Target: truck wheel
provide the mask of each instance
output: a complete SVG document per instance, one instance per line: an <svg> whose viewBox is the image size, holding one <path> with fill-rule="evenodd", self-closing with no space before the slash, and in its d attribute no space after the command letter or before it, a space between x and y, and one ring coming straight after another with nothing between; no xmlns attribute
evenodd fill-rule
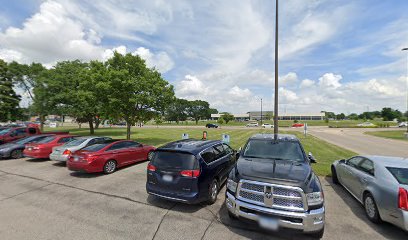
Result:
<svg viewBox="0 0 408 240"><path fill-rule="evenodd" d="M113 173L116 169L117 166L116 161L112 160L108 160L105 164L103 168L104 173L107 174Z"/></svg>
<svg viewBox="0 0 408 240"><path fill-rule="evenodd" d="M373 197L370 193L366 193L364 197L364 206L366 214L369 220L373 222L374 223L380 223L381 221L381 220L378 209L376 205L375 201Z"/></svg>
<svg viewBox="0 0 408 240"><path fill-rule="evenodd" d="M15 150L13 150L10 155L12 157L10 158L16 159L21 158L23 156L22 151L23 150L17 149Z"/></svg>
<svg viewBox="0 0 408 240"><path fill-rule="evenodd" d="M324 233L324 228L320 230L321 231L310 233L311 234L307 234L313 238L317 239L321 239L323 237Z"/></svg>
<svg viewBox="0 0 408 240"><path fill-rule="evenodd" d="M332 166L331 169L332 176L332 180L334 184L339 184L338 177L334 166Z"/></svg>
<svg viewBox="0 0 408 240"><path fill-rule="evenodd" d="M209 197L207 203L210 205L214 204L216 202L218 194L219 186L218 188L218 183L216 179L214 179L209 188Z"/></svg>

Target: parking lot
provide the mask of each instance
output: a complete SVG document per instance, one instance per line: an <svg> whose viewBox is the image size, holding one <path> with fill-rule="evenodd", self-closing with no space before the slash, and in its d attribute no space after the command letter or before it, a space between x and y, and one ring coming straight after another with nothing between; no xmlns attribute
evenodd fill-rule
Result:
<svg viewBox="0 0 408 240"><path fill-rule="evenodd" d="M110 175L70 173L64 165L50 161L23 159L16 160L0 160L0 239L301 239L309 239L301 234L285 231L274 233L262 231L253 223L230 220L224 206L224 188L215 204L210 206L204 205L188 205L170 202L148 196L145 190L146 170L146 162L122 169ZM363 208L341 187L332 185L329 179L321 178L325 193L327 211L326 216L326 228L324 239L408 239L408 234L390 224L374 225L366 219Z"/></svg>

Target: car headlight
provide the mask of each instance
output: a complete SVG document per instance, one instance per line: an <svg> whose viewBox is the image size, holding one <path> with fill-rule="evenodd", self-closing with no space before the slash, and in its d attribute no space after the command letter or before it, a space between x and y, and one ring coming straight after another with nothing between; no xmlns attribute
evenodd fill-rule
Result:
<svg viewBox="0 0 408 240"><path fill-rule="evenodd" d="M237 183L232 180L233 179L228 179L227 182L227 189L233 192L234 194L236 191L237 187Z"/></svg>
<svg viewBox="0 0 408 240"><path fill-rule="evenodd" d="M324 200L324 197L322 192L312 192L307 194L307 202L309 206L314 206L323 204Z"/></svg>

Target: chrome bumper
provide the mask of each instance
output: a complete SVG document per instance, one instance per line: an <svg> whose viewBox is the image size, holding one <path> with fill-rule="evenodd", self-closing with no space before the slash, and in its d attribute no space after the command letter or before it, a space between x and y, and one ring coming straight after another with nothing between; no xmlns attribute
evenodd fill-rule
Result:
<svg viewBox="0 0 408 240"><path fill-rule="evenodd" d="M232 195L227 191L226 202L227 210L236 216L252 220L258 222L261 215L270 215L278 218L279 223L279 227L301 230L306 233L316 232L324 228L325 220L325 208L323 207L319 209L313 210L306 212L296 212L273 209L259 206L241 201L237 199ZM296 222L290 221L290 218L297 219L302 219L302 222ZM242 212L242 208L250 209L251 213L243 211Z"/></svg>
<svg viewBox="0 0 408 240"><path fill-rule="evenodd" d="M68 155L56 154L50 154L49 158L52 160L57 161L66 162L68 159Z"/></svg>

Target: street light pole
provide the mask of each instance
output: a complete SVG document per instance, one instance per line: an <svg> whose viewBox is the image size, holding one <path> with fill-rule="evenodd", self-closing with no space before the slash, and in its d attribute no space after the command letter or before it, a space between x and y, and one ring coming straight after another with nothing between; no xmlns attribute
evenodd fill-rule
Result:
<svg viewBox="0 0 408 240"><path fill-rule="evenodd" d="M263 122L262 121L263 121L263 117L262 104L262 98L260 98L261 107L261 127Z"/></svg>
<svg viewBox="0 0 408 240"><path fill-rule="evenodd" d="M407 60L406 64L407 62L406 71L407 69L406 76L406 85L407 99L406 114L408 111L408 53L406 58ZM407 122L407 126L406 135L408 138L408 115L406 121ZM407 51L408 49L408 48L403 48L402 51Z"/></svg>
<svg viewBox="0 0 408 240"><path fill-rule="evenodd" d="M274 109L274 131L275 139L277 139L278 133L278 86L278 73L279 75L278 68L278 0L276 0L276 9L275 18L276 16L275 25L275 90Z"/></svg>

